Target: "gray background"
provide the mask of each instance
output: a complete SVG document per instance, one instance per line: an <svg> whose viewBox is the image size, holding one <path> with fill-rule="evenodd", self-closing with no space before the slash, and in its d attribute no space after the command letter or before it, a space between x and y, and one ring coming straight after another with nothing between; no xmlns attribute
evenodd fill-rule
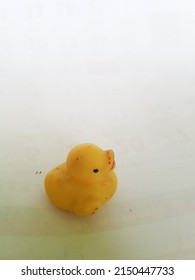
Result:
<svg viewBox="0 0 195 280"><path fill-rule="evenodd" d="M40 0L0 0L0 249L0 259L195 259L195 174L194 170L195 158L195 31L195 3L189 0L171 1L83 0ZM79 218L54 208L49 202L45 194L43 183L46 172L65 160L68 152L75 144L91 141L104 149L112 148L116 155L116 171L119 183L116 195L92 217Z"/></svg>

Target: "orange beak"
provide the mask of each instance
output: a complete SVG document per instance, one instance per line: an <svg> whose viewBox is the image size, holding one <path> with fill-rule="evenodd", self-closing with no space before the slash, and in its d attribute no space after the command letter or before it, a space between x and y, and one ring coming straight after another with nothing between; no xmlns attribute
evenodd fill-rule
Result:
<svg viewBox="0 0 195 280"><path fill-rule="evenodd" d="M111 150L106 150L106 152L105 150L106 154L109 166L110 166L110 170L114 169L116 165L115 163L114 156L114 152Z"/></svg>

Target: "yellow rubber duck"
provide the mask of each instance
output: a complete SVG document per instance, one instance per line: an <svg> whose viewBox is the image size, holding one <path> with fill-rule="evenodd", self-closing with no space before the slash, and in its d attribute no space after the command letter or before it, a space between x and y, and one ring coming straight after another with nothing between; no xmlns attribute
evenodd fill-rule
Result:
<svg viewBox="0 0 195 280"><path fill-rule="evenodd" d="M116 190L117 186L117 178L113 169L115 168L114 152L111 150L104 151L96 145L87 143L78 145L70 151L65 162L55 168L48 173L45 178L45 188L48 196L52 203L58 207L71 212L79 216L86 216L94 214L102 205L112 197Z"/></svg>

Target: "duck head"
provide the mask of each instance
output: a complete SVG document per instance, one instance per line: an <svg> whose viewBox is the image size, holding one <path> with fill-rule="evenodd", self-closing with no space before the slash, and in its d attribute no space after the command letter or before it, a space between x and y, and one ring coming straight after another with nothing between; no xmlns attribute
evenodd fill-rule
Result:
<svg viewBox="0 0 195 280"><path fill-rule="evenodd" d="M85 143L87 144L82 144L78 145L72 149L69 153L67 157L67 161L66 161L68 173L69 173L71 177L78 181L87 183L96 182L103 180L115 167L114 152L111 150L107 150L105 151L93 144L89 144Z"/></svg>

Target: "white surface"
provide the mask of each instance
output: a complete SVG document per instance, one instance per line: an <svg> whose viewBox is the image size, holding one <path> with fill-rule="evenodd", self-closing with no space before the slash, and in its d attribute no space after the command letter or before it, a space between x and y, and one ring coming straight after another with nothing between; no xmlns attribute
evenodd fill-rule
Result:
<svg viewBox="0 0 195 280"><path fill-rule="evenodd" d="M104 0L61 1L24 1L0 0L0 201L0 259L8 259L186 259L195 259L195 129L194 125L195 121L195 6L194 1L151 1ZM115 197L95 215L88 218L78 218L54 208L48 201L44 191L43 182L46 172L65 160L67 154L71 147L81 142L90 142L95 143L105 149L111 148L115 151L119 184Z"/></svg>

